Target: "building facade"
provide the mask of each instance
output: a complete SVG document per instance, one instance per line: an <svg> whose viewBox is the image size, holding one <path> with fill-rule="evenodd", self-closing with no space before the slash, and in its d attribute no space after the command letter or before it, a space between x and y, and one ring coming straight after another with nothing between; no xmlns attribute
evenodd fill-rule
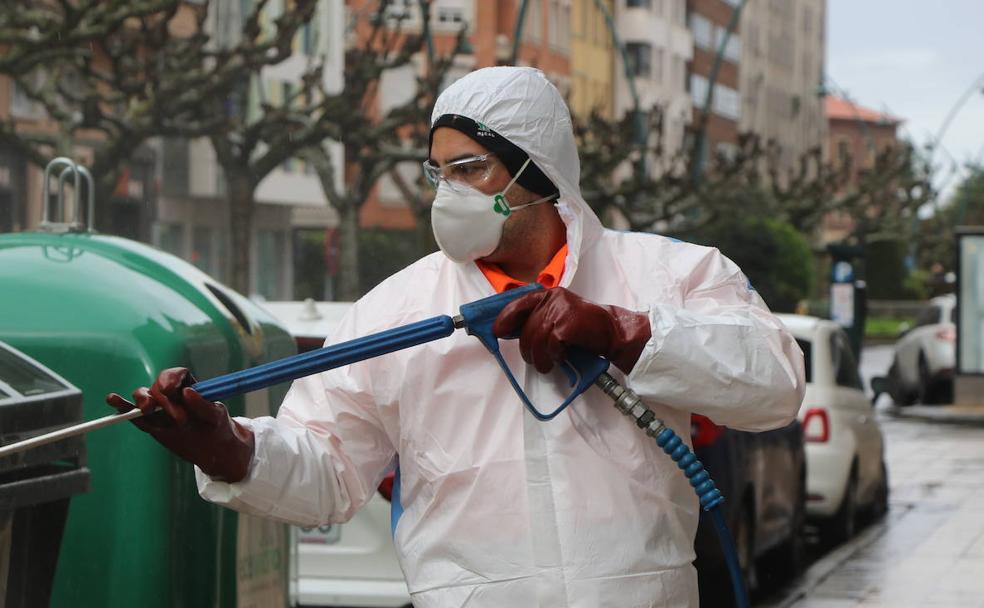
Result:
<svg viewBox="0 0 984 608"><path fill-rule="evenodd" d="M614 118L615 87L614 80L614 70L620 59L616 57L615 47L608 23L614 12L614 0L575 0L571 3L570 90L568 101L572 114L578 117L585 117L594 112L607 119Z"/></svg>
<svg viewBox="0 0 984 608"><path fill-rule="evenodd" d="M791 166L806 152L825 143L826 122L821 92L824 72L826 0L748 0L741 15L742 42L739 86L741 109L738 124L740 131L753 133L780 146L780 158L787 160Z"/></svg>
<svg viewBox="0 0 984 608"><path fill-rule="evenodd" d="M663 130L662 137L664 154L668 157L674 156L682 145L686 126L691 120L692 105L687 86L688 64L693 60L693 40L687 25L687 0L614 0L615 31L624 50L624 57L616 56L613 69L615 89L615 116L620 117L637 108L647 112L657 105L663 112Z"/></svg>
<svg viewBox="0 0 984 608"><path fill-rule="evenodd" d="M850 173L844 188L848 190L856 187L860 177L874 168L878 154L898 145L897 128L902 123L901 119L856 104L846 99L828 95L824 100L825 118L827 125L827 137L825 160L834 166L842 166L846 163L850 163ZM848 214L835 212L827 215L823 222L821 238L823 243L841 241L854 230L854 221Z"/></svg>

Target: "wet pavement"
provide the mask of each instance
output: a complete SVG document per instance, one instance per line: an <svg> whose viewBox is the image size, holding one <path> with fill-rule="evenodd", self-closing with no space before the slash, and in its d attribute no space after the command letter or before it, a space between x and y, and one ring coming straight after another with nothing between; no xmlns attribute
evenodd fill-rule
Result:
<svg viewBox="0 0 984 608"><path fill-rule="evenodd" d="M880 402L877 411L886 441L886 454L891 486L890 511L885 519L862 530L853 541L822 553L799 580L776 596L756 603L757 608L963 607L984 608L984 424L941 424L930 421L890 416L891 406Z"/></svg>

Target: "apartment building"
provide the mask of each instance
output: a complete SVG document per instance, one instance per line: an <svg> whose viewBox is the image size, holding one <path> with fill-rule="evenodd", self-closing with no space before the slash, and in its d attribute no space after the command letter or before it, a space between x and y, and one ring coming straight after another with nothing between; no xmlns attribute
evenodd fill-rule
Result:
<svg viewBox="0 0 984 608"><path fill-rule="evenodd" d="M874 168L877 155L884 150L898 145L897 128L903 121L896 117L861 106L841 97L827 96L824 100L825 121L827 125L826 160L837 167L849 161L851 167L848 180L844 187L850 189L856 186L860 177ZM835 212L827 215L824 219L821 231L821 242L826 243L842 240L853 232L854 222L849 214Z"/></svg>
<svg viewBox="0 0 984 608"><path fill-rule="evenodd" d="M691 120L691 100L688 94L687 67L693 58L693 38L687 26L687 0L615 0L614 29L625 51L625 57L616 57L613 71L615 88L615 116L620 117L638 107L645 112L658 105L664 113L663 143L666 157L676 154L683 142L685 127Z"/></svg>
<svg viewBox="0 0 984 608"><path fill-rule="evenodd" d="M753 133L780 146L781 158L792 164L809 150L824 145L827 126L821 90L824 69L826 0L748 0L741 15L741 61L739 85L741 108L738 125L740 131Z"/></svg>

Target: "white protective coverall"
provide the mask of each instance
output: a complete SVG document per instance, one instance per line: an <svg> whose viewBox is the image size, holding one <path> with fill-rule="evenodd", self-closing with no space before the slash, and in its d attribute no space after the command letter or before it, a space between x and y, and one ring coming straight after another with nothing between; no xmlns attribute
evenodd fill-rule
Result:
<svg viewBox="0 0 984 608"><path fill-rule="evenodd" d="M395 530L395 545L416 608L483 607L698 607L693 545L698 516L697 498L681 471L599 390L591 388L553 421L540 423L527 412L493 359L477 339L458 330L451 337L295 381L276 418L242 419L255 433L256 447L249 477L236 485L213 481L198 471L199 490L206 499L239 510L301 525L346 521L368 500L399 454L404 512ZM557 90L534 68L495 67L474 72L453 83L438 99L432 118L457 113L483 123L525 150L561 191L557 207L566 226L569 253L560 285L591 301L648 312L653 335L626 381L679 436L689 439L691 411L737 429L762 430L783 426L795 418L804 390L803 359L796 342L769 311L737 266L716 250L653 235L606 230L581 197L578 186L580 167L568 110ZM456 314L460 305L494 294L487 280L474 263L456 264L437 251L388 278L354 305L330 342L340 342L442 314ZM541 375L522 361L516 340L503 343L503 355L534 404L544 411L555 408L570 390L561 372Z"/></svg>

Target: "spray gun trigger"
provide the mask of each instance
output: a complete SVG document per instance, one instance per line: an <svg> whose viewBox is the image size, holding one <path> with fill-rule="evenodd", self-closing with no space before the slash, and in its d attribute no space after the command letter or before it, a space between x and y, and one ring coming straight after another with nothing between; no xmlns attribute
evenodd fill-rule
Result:
<svg viewBox="0 0 984 608"><path fill-rule="evenodd" d="M516 393L530 413L539 420L550 420L566 408L570 403L591 386L598 377L608 369L609 363L606 359L591 354L577 348L570 348L566 355L566 361L560 365L573 389L561 405L552 411L545 413L536 408L520 386L502 356L499 346L499 340L491 330L496 318L503 308L518 297L544 288L538 284L531 284L460 306L459 317L468 334L477 337L494 357ZM460 326L456 316L455 327Z"/></svg>

